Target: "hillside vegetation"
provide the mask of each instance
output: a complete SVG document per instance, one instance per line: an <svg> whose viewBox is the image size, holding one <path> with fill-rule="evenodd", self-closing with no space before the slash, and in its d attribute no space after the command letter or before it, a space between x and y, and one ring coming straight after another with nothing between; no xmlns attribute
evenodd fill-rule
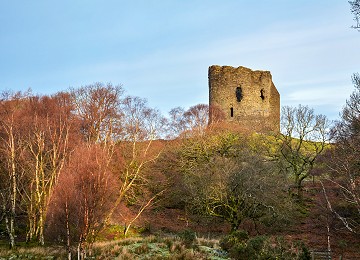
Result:
<svg viewBox="0 0 360 260"><path fill-rule="evenodd" d="M2 93L0 116L0 191L2 203L0 232L2 244L10 246L11 250L2 249L2 256L34 254L36 258L51 255L84 258L91 256L101 259L116 257L127 259L138 257L143 252L142 259L221 259L225 258L248 259L264 259L271 256L283 259L309 259L311 250L328 250L337 255L347 255L339 244L348 244L356 238L359 230L358 197L358 111L353 106L359 104L358 76L354 76L355 90L343 112L343 120L331 128L327 119L305 106L282 108L282 133L251 133L220 119L208 126L208 105L197 105L186 110L175 107L166 118L157 110L149 107L144 99L124 95L123 87L99 83L47 96L37 96L30 93ZM340 227L347 230L342 236L334 237ZM312 236L319 237L320 244L313 243ZM316 219L320 220L315 227L311 225ZM36 245L46 246L42 249L32 247ZM350 253L355 250L347 248Z"/></svg>

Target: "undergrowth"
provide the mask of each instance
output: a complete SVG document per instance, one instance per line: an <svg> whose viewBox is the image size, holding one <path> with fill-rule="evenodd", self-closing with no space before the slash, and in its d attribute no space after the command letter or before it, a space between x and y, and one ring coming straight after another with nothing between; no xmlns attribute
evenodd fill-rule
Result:
<svg viewBox="0 0 360 260"><path fill-rule="evenodd" d="M133 237L129 238L95 242L88 252L86 259L163 259L182 259L186 260L201 259L210 259L214 260L231 259L294 259L303 260L310 259L309 250L301 243L289 243L282 238L263 236L249 237L247 233L243 231L238 231L223 237L222 240L197 237L196 233L190 230L186 230L176 234L167 234L153 235L145 237ZM11 251L0 246L0 259L66 259L67 257L65 249L58 247L19 247ZM75 249L73 249L73 257L75 257Z"/></svg>
<svg viewBox="0 0 360 260"><path fill-rule="evenodd" d="M211 259L215 260L228 259L225 251L221 250L218 240L213 239L197 238L194 232L190 231L184 231L178 235L135 237L118 240L95 242L92 247L86 259L156 259ZM27 248L24 247L11 250L0 248L0 260L5 259L66 259L67 255L65 249L57 247L35 247Z"/></svg>

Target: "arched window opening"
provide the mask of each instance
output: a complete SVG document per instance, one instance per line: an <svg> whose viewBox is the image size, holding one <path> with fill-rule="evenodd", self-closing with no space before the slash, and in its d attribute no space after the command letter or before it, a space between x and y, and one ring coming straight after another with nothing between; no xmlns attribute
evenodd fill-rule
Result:
<svg viewBox="0 0 360 260"><path fill-rule="evenodd" d="M242 100L243 96L241 87L237 87L236 90L236 94L237 102L240 102Z"/></svg>
<svg viewBox="0 0 360 260"><path fill-rule="evenodd" d="M234 110L232 106L230 109L230 116L233 117L234 115Z"/></svg>
<svg viewBox="0 0 360 260"><path fill-rule="evenodd" d="M260 91L260 96L263 101L265 98L265 91L266 90L262 89Z"/></svg>

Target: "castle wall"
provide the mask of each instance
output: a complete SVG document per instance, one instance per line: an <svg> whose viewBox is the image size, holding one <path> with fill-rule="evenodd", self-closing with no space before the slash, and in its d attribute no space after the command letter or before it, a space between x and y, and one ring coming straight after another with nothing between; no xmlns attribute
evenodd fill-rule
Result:
<svg viewBox="0 0 360 260"><path fill-rule="evenodd" d="M235 68L228 66L220 66L214 65L209 67L209 103L210 107L220 109L223 113L226 121L240 124L243 128L257 132L264 132L273 131L278 132L280 127L280 96L275 86L272 81L272 77L270 71L254 71L248 68L242 67ZM212 120L212 116L210 113L210 123Z"/></svg>

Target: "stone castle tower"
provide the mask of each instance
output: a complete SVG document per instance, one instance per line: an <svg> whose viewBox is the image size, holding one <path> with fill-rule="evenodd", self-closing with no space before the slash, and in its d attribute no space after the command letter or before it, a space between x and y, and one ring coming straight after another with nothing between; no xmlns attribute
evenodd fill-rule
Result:
<svg viewBox="0 0 360 260"><path fill-rule="evenodd" d="M272 77L270 71L253 71L249 68L241 67L236 68L228 66L220 66L214 65L209 67L208 77L209 79L209 108L221 110L225 121L239 124L243 128L251 131L260 132L266 132L271 131L278 132L280 128L280 96L272 81ZM214 122L214 112L210 114L210 122Z"/></svg>

